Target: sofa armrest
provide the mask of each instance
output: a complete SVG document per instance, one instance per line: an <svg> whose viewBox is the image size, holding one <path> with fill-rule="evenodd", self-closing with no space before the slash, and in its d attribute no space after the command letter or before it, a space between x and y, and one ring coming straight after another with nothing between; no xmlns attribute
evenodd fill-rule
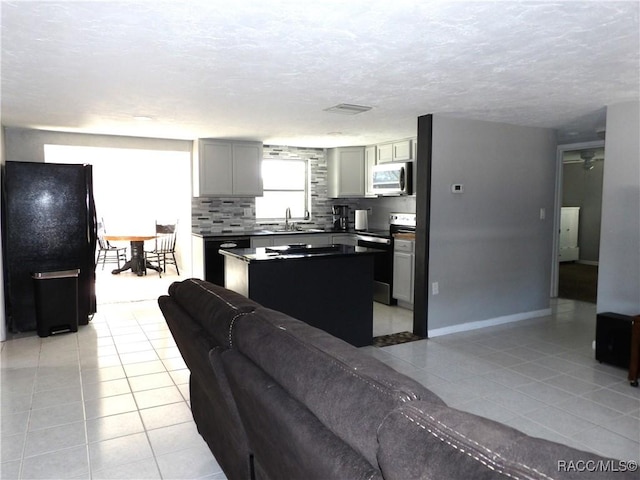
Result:
<svg viewBox="0 0 640 480"><path fill-rule="evenodd" d="M378 461L385 479L390 480L432 479L436 478L485 480L524 479L548 480L555 479L615 479L619 480L637 478L637 472L606 471L607 466L613 470L621 466L620 462L539 438L531 437L515 429L491 420L445 406L422 402L411 402L397 409L386 418L378 432L379 445ZM599 461L603 467L595 472L577 468L581 465L598 465Z"/></svg>

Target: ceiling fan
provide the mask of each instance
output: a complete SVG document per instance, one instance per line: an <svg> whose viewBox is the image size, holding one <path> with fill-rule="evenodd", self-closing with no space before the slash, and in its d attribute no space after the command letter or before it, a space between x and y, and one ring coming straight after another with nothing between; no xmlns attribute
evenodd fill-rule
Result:
<svg viewBox="0 0 640 480"><path fill-rule="evenodd" d="M563 164L569 164L582 163L584 171L589 171L593 169L596 162L604 161L603 151L596 152L596 150L584 150L577 152L572 152L580 155L571 156L574 158L567 158L563 160Z"/></svg>

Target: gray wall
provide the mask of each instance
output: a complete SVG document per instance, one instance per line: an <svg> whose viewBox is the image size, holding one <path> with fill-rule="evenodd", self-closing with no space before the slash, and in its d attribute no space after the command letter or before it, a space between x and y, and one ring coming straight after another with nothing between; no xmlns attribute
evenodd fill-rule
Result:
<svg viewBox="0 0 640 480"><path fill-rule="evenodd" d="M607 127L605 145L606 158L603 185L602 217L597 307L598 312L614 312L631 315L640 314L640 143L638 133L640 129L640 102L629 102L610 106L607 110Z"/></svg>
<svg viewBox="0 0 640 480"><path fill-rule="evenodd" d="M518 126L482 121L459 119L433 115L432 174L429 277L427 291L430 296L428 304L429 332L470 322L488 322L508 318L515 319L538 315L549 309L555 179L556 140L554 130ZM463 194L451 194L452 183L463 183ZM439 294L432 295L432 282L439 282ZM540 208L545 208L546 220L540 220Z"/></svg>
<svg viewBox="0 0 640 480"><path fill-rule="evenodd" d="M580 249L579 261L598 263L599 258L602 198L602 190L604 162L598 162L593 163L593 169L586 171L580 163L564 164L563 169L563 206L569 206L580 207L580 220L578 232L578 242Z"/></svg>

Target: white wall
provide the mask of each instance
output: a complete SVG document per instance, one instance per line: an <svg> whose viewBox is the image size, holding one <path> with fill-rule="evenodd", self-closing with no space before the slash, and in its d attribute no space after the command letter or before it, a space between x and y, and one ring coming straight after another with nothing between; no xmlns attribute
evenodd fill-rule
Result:
<svg viewBox="0 0 640 480"><path fill-rule="evenodd" d="M114 148L122 148L156 150L167 150L192 152L193 141L133 137L100 135L94 135L6 127L5 142L6 160L13 161L44 162L44 144Z"/></svg>
<svg viewBox="0 0 640 480"><path fill-rule="evenodd" d="M640 123L640 102L629 102L610 106L607 110L607 121L605 145L606 159L604 169L601 231L597 307L597 312L613 312L630 315L640 314L640 143L639 139Z"/></svg>
<svg viewBox="0 0 640 480"><path fill-rule="evenodd" d="M538 316L549 312L555 176L556 141L555 130L525 127L482 121L451 118L433 115L432 175L428 295L428 327L430 336L471 328ZM453 183L463 183L463 194L450 193ZM432 282L439 282L439 294L432 295ZM540 220L540 208L545 210L546 219Z"/></svg>

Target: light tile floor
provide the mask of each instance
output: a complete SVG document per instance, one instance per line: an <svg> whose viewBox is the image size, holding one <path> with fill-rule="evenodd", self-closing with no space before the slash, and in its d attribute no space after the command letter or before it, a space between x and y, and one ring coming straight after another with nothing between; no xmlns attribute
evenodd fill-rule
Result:
<svg viewBox="0 0 640 480"><path fill-rule="evenodd" d="M552 312L550 316L382 348L364 347L370 354L420 382L439 395L450 406L496 420L532 435L623 460L640 461L640 389L629 386L626 370L597 362L592 345L595 335L596 306L591 304L569 300L552 300Z"/></svg>
<svg viewBox="0 0 640 480"><path fill-rule="evenodd" d="M203 478L217 480L226 478L194 426L189 407L188 373L155 300L173 281L182 278L168 273L161 280L155 275L139 278L127 273L117 277L104 274L98 276L99 313L75 334L62 334L42 339L33 334L23 334L1 344L1 478L79 478L106 479ZM585 303L554 300L552 316L384 348L364 347L367 352L431 388L449 404L505 423L528 433L622 459L640 459L640 392L627 384L625 370L596 363L591 348L595 327L595 307ZM375 335L411 330L411 311L375 304Z"/></svg>

